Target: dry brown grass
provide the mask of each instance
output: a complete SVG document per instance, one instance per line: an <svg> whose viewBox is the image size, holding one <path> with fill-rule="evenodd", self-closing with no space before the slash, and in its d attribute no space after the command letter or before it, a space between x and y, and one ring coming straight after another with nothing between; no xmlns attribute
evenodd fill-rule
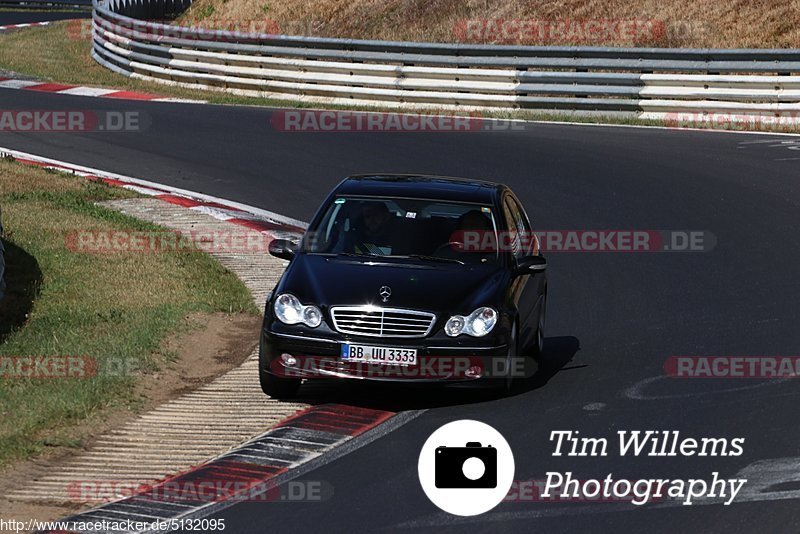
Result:
<svg viewBox="0 0 800 534"><path fill-rule="evenodd" d="M574 35L555 35L543 38L531 37L512 40L517 44L548 45L668 46L685 47L797 47L800 43L800 0L633 0L566 0L544 1L514 0L350 0L196 0L191 10L181 18L181 22L207 27L263 29L265 20L275 21L283 33L336 37L453 42L463 40L455 27L464 20L508 20L543 21L553 24L563 21L648 21L661 30L645 31L633 37L615 32L596 39L579 30ZM490 36L486 41L499 42Z"/></svg>

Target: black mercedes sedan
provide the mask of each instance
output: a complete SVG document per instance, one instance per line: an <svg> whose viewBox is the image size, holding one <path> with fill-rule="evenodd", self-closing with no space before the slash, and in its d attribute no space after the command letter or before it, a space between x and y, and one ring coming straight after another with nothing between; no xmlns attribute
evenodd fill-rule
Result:
<svg viewBox="0 0 800 534"><path fill-rule="evenodd" d="M270 254L291 262L267 300L260 345L259 372L262 391L276 398L294 397L303 379L343 378L419 382L469 382L494 383L510 388L514 379L533 374L543 346L547 289L546 264L525 209L512 191L503 184L468 179L415 175L357 175L344 179L322 204L299 244L277 238L270 245Z"/></svg>

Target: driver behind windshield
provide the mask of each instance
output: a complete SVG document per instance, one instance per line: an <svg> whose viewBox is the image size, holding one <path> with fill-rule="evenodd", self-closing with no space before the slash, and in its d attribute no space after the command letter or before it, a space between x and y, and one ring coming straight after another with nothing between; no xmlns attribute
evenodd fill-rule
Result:
<svg viewBox="0 0 800 534"><path fill-rule="evenodd" d="M394 217L384 202L370 202L363 205L359 224L348 232L345 239L345 250L359 254L372 255L392 255L393 221Z"/></svg>

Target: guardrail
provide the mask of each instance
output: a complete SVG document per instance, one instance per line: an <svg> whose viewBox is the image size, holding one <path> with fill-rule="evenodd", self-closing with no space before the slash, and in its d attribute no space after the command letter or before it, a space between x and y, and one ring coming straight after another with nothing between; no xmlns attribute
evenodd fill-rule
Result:
<svg viewBox="0 0 800 534"><path fill-rule="evenodd" d="M6 284L4 275L5 273L5 259L4 254L5 254L3 241L0 239L0 301L4 298L6 290ZM4 233L2 223L2 210L0 206L0 238L4 237Z"/></svg>
<svg viewBox="0 0 800 534"><path fill-rule="evenodd" d="M88 9L92 7L92 0L0 0L0 8L17 9L73 9L77 8L84 9Z"/></svg>
<svg viewBox="0 0 800 534"><path fill-rule="evenodd" d="M220 89L241 94L337 104L371 104L384 106L451 107L557 110L621 113L657 118L679 113L794 118L800 107L800 61L800 49L660 49L580 47L533 47L397 42L286 36L185 28L141 19L165 19L186 9L191 0L95 0L93 16L93 57L104 66L124 75L191 87Z"/></svg>

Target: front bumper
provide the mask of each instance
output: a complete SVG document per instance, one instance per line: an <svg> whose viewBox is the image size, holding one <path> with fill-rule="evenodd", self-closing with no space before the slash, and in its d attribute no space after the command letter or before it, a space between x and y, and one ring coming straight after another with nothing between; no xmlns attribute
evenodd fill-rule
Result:
<svg viewBox="0 0 800 534"><path fill-rule="evenodd" d="M407 382L438 382L473 381L484 378L503 377L509 372L507 360L508 348L507 343L496 344L497 339L479 340L474 345L463 339L456 343L448 344L439 339L416 339L356 338L340 336L315 337L305 333L276 332L269 328L263 328L261 343L261 361L265 371L279 377L308 379L327 378L349 378L365 380ZM340 356L342 343L354 343L417 350L417 365L393 365L371 364L343 361ZM519 368L510 370L519 374Z"/></svg>

